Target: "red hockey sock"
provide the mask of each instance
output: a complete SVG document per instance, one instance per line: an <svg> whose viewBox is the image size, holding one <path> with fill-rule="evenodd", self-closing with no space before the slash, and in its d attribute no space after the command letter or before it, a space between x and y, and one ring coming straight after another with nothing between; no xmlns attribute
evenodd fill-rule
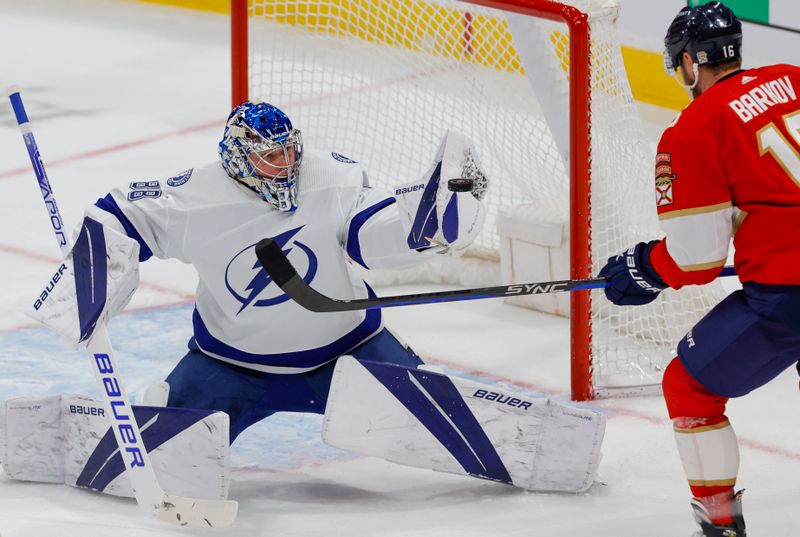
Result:
<svg viewBox="0 0 800 537"><path fill-rule="evenodd" d="M716 525L727 525L733 523L733 510L734 486L690 486L693 496L700 500L707 509L712 522Z"/></svg>
<svg viewBox="0 0 800 537"><path fill-rule="evenodd" d="M724 414L727 398L711 393L690 376L677 358L666 369L663 383L664 393L668 409L673 422L679 452L693 496L702 502L707 509L712 522L717 525L733 524L733 494L739 462L738 448L733 430Z"/></svg>

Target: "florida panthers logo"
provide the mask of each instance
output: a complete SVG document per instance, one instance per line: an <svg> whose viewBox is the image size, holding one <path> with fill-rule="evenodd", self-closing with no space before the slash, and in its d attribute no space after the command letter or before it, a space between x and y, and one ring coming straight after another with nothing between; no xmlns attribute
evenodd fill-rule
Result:
<svg viewBox="0 0 800 537"><path fill-rule="evenodd" d="M656 177L655 181L656 193L656 206L660 207L673 204L674 200L673 183L677 178L672 166L671 157L670 153L661 152L657 154L656 161Z"/></svg>
<svg viewBox="0 0 800 537"><path fill-rule="evenodd" d="M256 243L248 246L236 254L228 264L225 273L225 283L228 290L241 304L241 308L237 311L237 315L243 311L249 306L256 307L269 307L286 301L290 298L276 285L272 285L272 280L257 260L255 252ZM300 274L304 274L303 278L305 282L310 284L316 275L318 264L316 255L307 245L291 239L305 226L301 226L274 237L273 238Z"/></svg>

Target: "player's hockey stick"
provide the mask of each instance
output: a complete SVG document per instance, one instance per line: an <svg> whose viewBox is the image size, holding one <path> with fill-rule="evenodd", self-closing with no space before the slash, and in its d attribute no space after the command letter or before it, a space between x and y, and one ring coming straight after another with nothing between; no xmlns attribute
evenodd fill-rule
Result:
<svg viewBox="0 0 800 537"><path fill-rule="evenodd" d="M264 238L256 246L257 258L271 278L289 297L306 309L317 312L334 312L446 302L479 299L595 289L608 287L609 283L606 278L595 278L579 280L566 280L532 283L515 284L491 287L390 296L372 298L344 300L334 299L322 294L310 287L296 271L279 246L271 238ZM722 276L736 275L733 267L727 266L721 271Z"/></svg>
<svg viewBox="0 0 800 537"><path fill-rule="evenodd" d="M159 485L119 374L117 364L105 325L100 322L88 343L87 349L93 370L102 392L113 432L138 504L147 514L163 521L193 528L222 528L230 526L234 521L239 507L236 501L200 499L172 495L165 492ZM7 92L19 126L63 257L67 256L70 250L67 233L46 174L18 88L9 88Z"/></svg>

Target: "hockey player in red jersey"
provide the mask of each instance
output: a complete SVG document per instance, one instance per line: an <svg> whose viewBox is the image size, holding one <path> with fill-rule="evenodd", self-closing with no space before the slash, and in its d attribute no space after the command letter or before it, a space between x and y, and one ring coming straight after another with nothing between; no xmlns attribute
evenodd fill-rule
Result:
<svg viewBox="0 0 800 537"><path fill-rule="evenodd" d="M677 354L664 373L663 392L676 437L678 450L693 495L692 506L703 537L741 537L747 535L741 509L741 492L734 494L739 463L737 439L724 411L729 398L742 396L763 385L797 362L800 352L800 246L793 231L800 227L800 68L787 64L742 70L741 65L742 25L729 8L718 1L682 9L673 21L665 37L667 70L677 70L694 99L662 135L655 162L656 207L665 238L638 244L610 259L599 274L611 279L605 296L617 305L639 305L654 301L663 288L708 283L718 276L727 258L731 238L735 247L734 264L743 286L711 310L678 344Z"/></svg>

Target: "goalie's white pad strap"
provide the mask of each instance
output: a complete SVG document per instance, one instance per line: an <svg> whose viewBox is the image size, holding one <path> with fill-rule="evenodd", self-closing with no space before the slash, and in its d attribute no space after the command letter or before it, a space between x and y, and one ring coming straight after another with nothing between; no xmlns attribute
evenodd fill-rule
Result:
<svg viewBox="0 0 800 537"><path fill-rule="evenodd" d="M133 497L133 492L116 442L110 429L104 403L75 395L61 395L43 398L18 398L0 403L0 460L8 478L26 481L57 483L96 490L116 496ZM160 485L169 494L208 499L227 499L230 478L229 457L229 419L226 413L201 410L134 406L134 412Z"/></svg>
<svg viewBox="0 0 800 537"><path fill-rule="evenodd" d="M71 347L76 348L86 344L98 323L103 323L123 309L129 301L138 284L138 267L139 245L136 241L87 217L83 222L77 239L66 259L60 264L26 312L27 315L63 336Z"/></svg>
<svg viewBox="0 0 800 537"><path fill-rule="evenodd" d="M605 416L590 410L568 406L549 399L530 398L509 393L495 387L421 370L342 357L338 360L333 377L323 425L323 440L336 447L406 465L476 476L508 483L528 490L547 491L583 492L592 485L600 458L600 450L605 427Z"/></svg>

